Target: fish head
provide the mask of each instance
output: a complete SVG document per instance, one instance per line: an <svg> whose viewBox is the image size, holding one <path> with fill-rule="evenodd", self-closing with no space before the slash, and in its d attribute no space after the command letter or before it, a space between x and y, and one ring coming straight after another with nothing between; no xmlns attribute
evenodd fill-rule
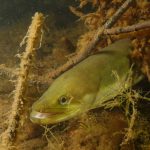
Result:
<svg viewBox="0 0 150 150"><path fill-rule="evenodd" d="M45 93L42 95L40 99L35 102L32 106L32 111L30 115L30 119L33 123L42 124L52 124L64 121L69 119L88 110L89 105L94 96L93 94L87 94L90 89L87 87L90 87L83 82L77 77L69 76L71 77L60 76L59 78L55 80Z"/></svg>

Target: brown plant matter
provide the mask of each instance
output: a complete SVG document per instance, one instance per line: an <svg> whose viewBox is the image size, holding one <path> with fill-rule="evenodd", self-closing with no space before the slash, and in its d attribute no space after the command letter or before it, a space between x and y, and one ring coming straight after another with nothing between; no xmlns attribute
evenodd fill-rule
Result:
<svg viewBox="0 0 150 150"><path fill-rule="evenodd" d="M99 41L101 37L102 34L103 36L104 29L107 29L112 27L116 22L123 14L129 7L134 0L126 0L123 4L116 12L103 26L98 28L93 36L91 41L86 45L85 46L84 48L83 46L83 50L80 50L80 53L78 53L65 64L57 69L50 73L50 78L55 78L57 77L62 73L66 71L75 65L83 60L88 56L95 46Z"/></svg>
<svg viewBox="0 0 150 150"><path fill-rule="evenodd" d="M104 34L109 35L116 34L125 33L132 32L145 29L150 28L150 21L146 21L141 23L140 23L125 27L117 27L110 29L106 29L104 30Z"/></svg>
<svg viewBox="0 0 150 150"><path fill-rule="evenodd" d="M24 39L22 43L21 41L21 46L26 40L26 47L25 51L22 56L20 65L19 74L17 81L16 88L15 87L14 101L12 105L11 115L10 116L8 122L8 126L6 130L1 136L1 145L6 147L4 148L7 149L11 148L12 142L14 140L16 132L16 130L17 126L18 128L21 111L23 109L24 99L25 91L26 93L27 80L30 69L30 65L33 59L35 50L36 50L41 38L41 31L43 26L44 18L43 14L39 13L35 13L34 17L33 15L31 26L30 24L27 34Z"/></svg>

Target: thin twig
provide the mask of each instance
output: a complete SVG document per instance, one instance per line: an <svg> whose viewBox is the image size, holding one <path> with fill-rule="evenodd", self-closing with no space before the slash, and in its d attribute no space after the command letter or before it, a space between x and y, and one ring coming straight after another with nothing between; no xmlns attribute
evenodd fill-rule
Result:
<svg viewBox="0 0 150 150"><path fill-rule="evenodd" d="M134 0L126 0L123 4L113 16L101 27L98 28L89 44L86 45L83 50L79 53L69 60L62 66L58 68L50 73L50 78L53 79L51 78L56 78L62 73L66 71L74 66L86 58L95 46L99 41L101 37L102 34L103 36L104 29L107 29L112 27L122 15L130 6L131 4Z"/></svg>
<svg viewBox="0 0 150 150"><path fill-rule="evenodd" d="M110 28L115 24L118 19L122 16L125 11L126 13L126 11L134 0L126 0L123 4L116 12L105 24L104 27L105 29Z"/></svg>
<svg viewBox="0 0 150 150"><path fill-rule="evenodd" d="M135 107L135 103L136 102L132 101L132 112L133 110L129 124L129 126L127 130L127 132L123 141L121 144L121 146L128 144L129 142L133 140L134 136L134 130L133 130L137 117L137 113L138 115L137 109Z"/></svg>
<svg viewBox="0 0 150 150"><path fill-rule="evenodd" d="M146 22L136 24L134 25L129 26L125 27L117 27L110 29L105 29L104 32L105 35L111 35L123 33L134 32L134 31L143 30L149 28L150 28L150 21L144 21Z"/></svg>

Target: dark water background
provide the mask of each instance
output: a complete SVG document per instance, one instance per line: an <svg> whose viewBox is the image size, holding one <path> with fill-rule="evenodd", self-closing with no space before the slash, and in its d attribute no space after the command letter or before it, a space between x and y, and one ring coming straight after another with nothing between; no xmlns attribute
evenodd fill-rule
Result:
<svg viewBox="0 0 150 150"><path fill-rule="evenodd" d="M65 26L73 21L76 17L71 13L70 12L68 6L74 3L74 0L0 0L0 26L5 25L10 25L23 18L30 16L32 16L36 11L44 13L45 15L49 15L49 12L53 12L55 14L56 18L56 26Z"/></svg>

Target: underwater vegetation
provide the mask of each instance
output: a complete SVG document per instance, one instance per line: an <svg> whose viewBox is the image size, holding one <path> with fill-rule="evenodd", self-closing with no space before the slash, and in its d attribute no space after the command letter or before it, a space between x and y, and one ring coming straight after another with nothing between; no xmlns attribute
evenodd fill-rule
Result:
<svg viewBox="0 0 150 150"><path fill-rule="evenodd" d="M146 0L80 0L67 2L64 0L54 2L45 0L30 4L26 4L23 0L18 3L14 0L13 3L20 8L22 4L26 6L21 11L25 11L27 7L33 7L28 15L20 14L21 20L12 22L10 25L0 27L1 36L0 51L1 56L0 75L0 150L14 149L41 150L111 150L146 150L150 149L150 83L150 41L149 37L150 33L150 2ZM69 24L64 26L65 23L60 24L61 20ZM1 9L3 15L7 9ZM27 18L32 18L31 25ZM14 14L18 13L16 8ZM2 16L1 20L6 19Z"/></svg>

